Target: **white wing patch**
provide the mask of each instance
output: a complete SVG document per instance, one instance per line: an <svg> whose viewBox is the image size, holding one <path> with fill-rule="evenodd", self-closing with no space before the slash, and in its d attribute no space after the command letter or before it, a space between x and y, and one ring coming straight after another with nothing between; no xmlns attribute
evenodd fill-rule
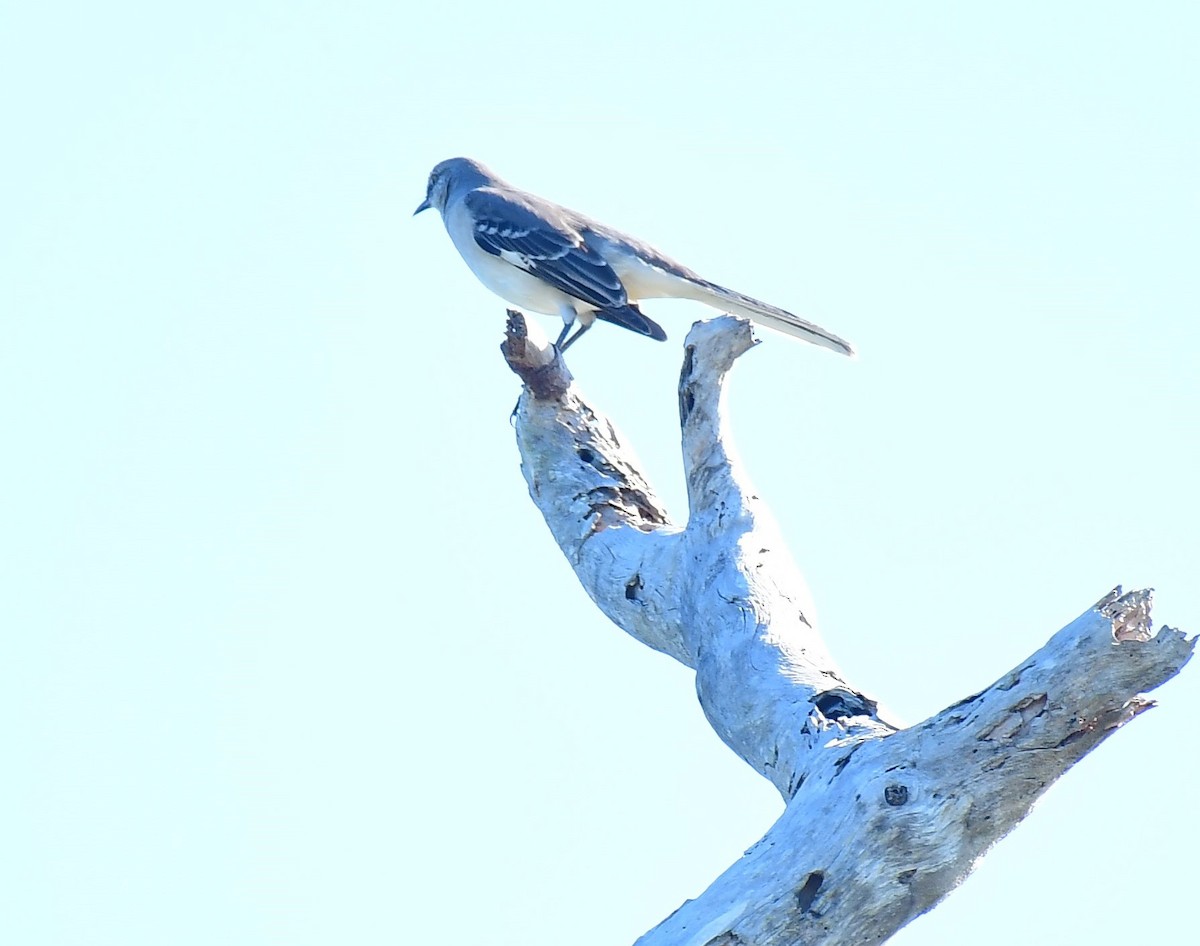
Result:
<svg viewBox="0 0 1200 946"><path fill-rule="evenodd" d="M532 270L532 264L529 257L509 250L500 250L499 254L500 258L513 265L523 270L528 271Z"/></svg>
<svg viewBox="0 0 1200 946"><path fill-rule="evenodd" d="M476 230L484 235L493 236L498 235L503 238L519 239L527 236L531 233L530 229L504 225L483 221L476 224Z"/></svg>

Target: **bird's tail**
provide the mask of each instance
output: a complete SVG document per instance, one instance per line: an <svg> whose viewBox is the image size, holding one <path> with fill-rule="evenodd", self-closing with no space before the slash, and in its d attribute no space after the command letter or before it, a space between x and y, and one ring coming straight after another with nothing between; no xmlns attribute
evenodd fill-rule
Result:
<svg viewBox="0 0 1200 946"><path fill-rule="evenodd" d="M853 347L843 339L821 327L782 309L702 279L687 280L694 290L692 298L731 313L747 317L754 321L813 344L851 356L855 354Z"/></svg>

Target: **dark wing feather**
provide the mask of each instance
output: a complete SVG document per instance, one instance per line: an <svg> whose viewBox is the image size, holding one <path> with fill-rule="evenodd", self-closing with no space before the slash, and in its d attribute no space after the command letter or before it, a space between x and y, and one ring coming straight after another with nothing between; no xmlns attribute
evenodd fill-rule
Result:
<svg viewBox="0 0 1200 946"><path fill-rule="evenodd" d="M466 194L465 201L475 223L475 240L482 249L527 271L571 296L600 309L624 306L629 301L623 284L602 256L589 247L561 208L519 192L484 187Z"/></svg>
<svg viewBox="0 0 1200 946"><path fill-rule="evenodd" d="M666 340L667 335L660 325L642 313L636 304L628 304L623 307L600 309L595 312L596 318L617 325L653 339L661 341Z"/></svg>

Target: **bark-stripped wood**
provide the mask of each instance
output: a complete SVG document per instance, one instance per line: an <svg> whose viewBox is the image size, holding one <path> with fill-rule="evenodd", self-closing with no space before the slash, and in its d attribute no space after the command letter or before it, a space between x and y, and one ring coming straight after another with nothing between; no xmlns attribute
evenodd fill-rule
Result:
<svg viewBox="0 0 1200 946"><path fill-rule="evenodd" d="M686 903L639 941L644 946L736 946L877 944L941 900L965 878L988 848L1019 823L1050 784L1117 729L1154 704L1142 696L1179 672L1192 654L1195 640L1165 626L1152 634L1149 591L1112 591L990 687L907 729L881 717L877 703L846 680L821 642L805 584L763 502L752 492L733 451L723 407L724 382L736 359L754 346L749 322L727 316L696 324L687 337L678 394L690 511L685 528L673 523L612 424L587 404L557 354L526 339L520 315L512 312L503 352L526 385L515 412L517 439L531 496L590 597L613 622L639 640L695 669L700 702L711 725L731 749L776 786L786 801L786 811L762 839L696 899Z"/></svg>

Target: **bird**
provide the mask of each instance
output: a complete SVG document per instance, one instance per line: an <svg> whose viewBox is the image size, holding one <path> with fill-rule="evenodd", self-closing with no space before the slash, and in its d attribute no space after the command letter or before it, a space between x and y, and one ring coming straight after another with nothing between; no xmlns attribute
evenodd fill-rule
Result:
<svg viewBox="0 0 1200 946"><path fill-rule="evenodd" d="M561 353L573 344L599 319L662 342L667 336L662 327L643 313L637 304L644 299L679 298L702 302L721 311L739 315L816 345L853 357L855 349L842 338L783 309L711 282L644 242L572 210L512 186L475 159L456 157L439 162L429 175L426 195L412 216L432 208L439 210L450 238L469 268L486 288L518 308L561 317L565 324L554 345Z"/></svg>

